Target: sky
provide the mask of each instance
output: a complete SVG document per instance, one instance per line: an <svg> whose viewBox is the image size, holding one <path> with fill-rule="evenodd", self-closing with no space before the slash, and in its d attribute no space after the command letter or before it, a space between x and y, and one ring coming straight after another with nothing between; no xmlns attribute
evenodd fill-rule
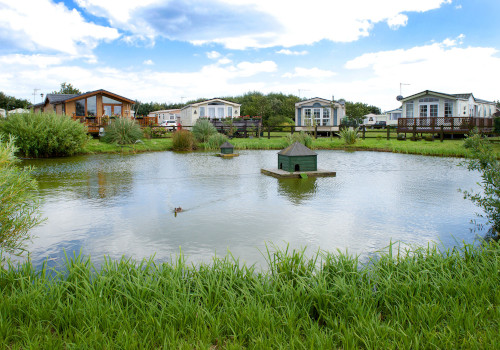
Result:
<svg viewBox="0 0 500 350"><path fill-rule="evenodd" d="M303 98L321 97L368 103L384 110L398 108L397 95L407 96L426 90L448 93L473 93L475 97L491 101L500 99L500 27L498 23L500 0L311 0L305 1L283 0L0 0L0 90L11 96L41 103L41 95L58 89L64 81L84 91L103 89L138 101L176 103L196 99L240 95L250 91L275 92L298 95Z"/></svg>

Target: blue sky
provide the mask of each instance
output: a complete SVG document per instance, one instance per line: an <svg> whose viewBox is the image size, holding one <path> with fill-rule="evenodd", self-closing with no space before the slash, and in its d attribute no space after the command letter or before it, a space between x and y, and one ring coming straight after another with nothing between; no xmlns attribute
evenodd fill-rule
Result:
<svg viewBox="0 0 500 350"><path fill-rule="evenodd" d="M40 101L39 93L57 90L61 82L68 82L85 91L102 88L133 99L162 102L179 102L191 99L236 95L251 91L292 93L304 97L342 98L369 103L386 110L398 107L396 98L403 82L402 93L406 96L426 89L450 93L472 92L477 97L489 100L500 99L500 30L497 24L500 0L353 0L349 1L323 0L296 1L286 0L70 0L59 2L48 0L0 0L0 92L34 101L33 89L40 89L35 100Z"/></svg>

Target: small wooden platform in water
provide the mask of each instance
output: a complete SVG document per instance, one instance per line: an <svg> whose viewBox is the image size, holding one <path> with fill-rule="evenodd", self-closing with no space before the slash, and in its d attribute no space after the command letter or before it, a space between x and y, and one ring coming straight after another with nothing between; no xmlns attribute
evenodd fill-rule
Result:
<svg viewBox="0 0 500 350"><path fill-rule="evenodd" d="M216 156L224 158L230 158L237 157L240 155L238 154L229 154L217 153Z"/></svg>
<svg viewBox="0 0 500 350"><path fill-rule="evenodd" d="M277 178L300 178L301 174L305 174L309 177L336 177L336 172L325 170L318 169L317 171L305 171L293 172L289 172L279 169L261 169L261 173L270 176Z"/></svg>

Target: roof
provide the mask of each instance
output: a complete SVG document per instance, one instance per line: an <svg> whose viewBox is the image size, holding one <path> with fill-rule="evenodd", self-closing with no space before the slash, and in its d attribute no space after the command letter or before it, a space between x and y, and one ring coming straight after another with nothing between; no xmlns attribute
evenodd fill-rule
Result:
<svg viewBox="0 0 500 350"><path fill-rule="evenodd" d="M47 100L48 100L50 104L55 104L60 103L68 99L79 95L77 94L48 94L46 95L45 104Z"/></svg>
<svg viewBox="0 0 500 350"><path fill-rule="evenodd" d="M189 104L181 108L181 110L189 107L196 106L214 101L217 101L232 105L234 106L241 107L241 104L217 98L213 98L215 99L211 99Z"/></svg>
<svg viewBox="0 0 500 350"><path fill-rule="evenodd" d="M295 103L295 106L299 106L305 104L311 103L313 101L320 101L325 102L329 104L330 104L334 101L318 97L315 97L313 98Z"/></svg>
<svg viewBox="0 0 500 350"><path fill-rule="evenodd" d="M222 148L234 148L234 146L230 143L226 141L227 142L225 142L219 147Z"/></svg>
<svg viewBox="0 0 500 350"><path fill-rule="evenodd" d="M462 93L460 94L449 94L451 95L461 99L469 99L472 95L473 99L474 97L472 93Z"/></svg>
<svg viewBox="0 0 500 350"><path fill-rule="evenodd" d="M103 89L98 89L100 90L96 90L87 92L77 95L75 95L71 97L64 100L66 102L75 100L89 96L94 95L98 93L102 93L119 99L123 100L132 104L135 104L135 101L127 98L108 91Z"/></svg>
<svg viewBox="0 0 500 350"><path fill-rule="evenodd" d="M288 156L317 156L317 153L316 153L305 146L302 143L296 142L281 151L277 154Z"/></svg>
<svg viewBox="0 0 500 350"><path fill-rule="evenodd" d="M402 112L402 108L400 108L402 107L391 110L385 111L384 114L395 112Z"/></svg>

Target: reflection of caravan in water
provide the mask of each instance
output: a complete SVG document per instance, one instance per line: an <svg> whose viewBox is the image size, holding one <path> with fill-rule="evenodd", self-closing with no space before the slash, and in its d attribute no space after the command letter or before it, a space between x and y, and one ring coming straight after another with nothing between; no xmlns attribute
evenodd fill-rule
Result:
<svg viewBox="0 0 500 350"><path fill-rule="evenodd" d="M403 109L400 108L396 109L384 112L384 114L376 115L378 114L368 114L364 116L363 123L366 127L373 127L377 122L384 121L386 122L386 125L393 126L397 126L398 122L398 120L401 116L402 114L402 110Z"/></svg>

